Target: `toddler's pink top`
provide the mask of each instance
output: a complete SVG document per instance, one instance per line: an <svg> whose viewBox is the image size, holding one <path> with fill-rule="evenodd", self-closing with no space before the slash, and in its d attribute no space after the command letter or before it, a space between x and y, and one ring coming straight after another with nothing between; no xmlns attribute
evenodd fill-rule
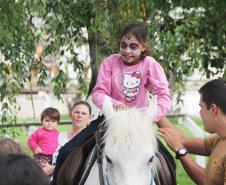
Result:
<svg viewBox="0 0 226 185"><path fill-rule="evenodd" d="M171 108L172 101L171 98L170 91L168 87L168 82L165 75L164 71L160 64L153 58L147 55L144 60L140 61L138 64L131 66L125 65L122 58L121 54L115 54L106 58L101 64L96 84L92 92L92 98L94 102L101 110L104 102L104 96L107 95L112 98L113 106L122 103L130 107L135 107L139 108L148 106L149 100L149 90L152 94L157 96L157 100L158 108L154 121L158 121L162 116L166 115Z"/></svg>
<svg viewBox="0 0 226 185"><path fill-rule="evenodd" d="M39 128L29 137L28 141L28 145L29 147L33 152L34 153L36 147L40 147L42 149L43 153L44 154L48 155L52 155L56 149L58 144L58 137L59 133L58 130L54 129L55 130L48 130L44 128Z"/></svg>

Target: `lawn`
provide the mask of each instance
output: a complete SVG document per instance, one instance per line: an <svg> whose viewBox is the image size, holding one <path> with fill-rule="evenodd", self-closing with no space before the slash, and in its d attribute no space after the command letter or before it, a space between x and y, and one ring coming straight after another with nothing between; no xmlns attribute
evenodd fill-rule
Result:
<svg viewBox="0 0 226 185"><path fill-rule="evenodd" d="M179 160L177 160L175 159L176 164L177 168L176 170L177 178L177 184L180 185L195 185L195 184L187 175ZM192 134L186 127L179 123L178 125L178 123L175 119L171 119L172 122L176 124L174 125L185 133L190 136L192 136ZM197 124L200 128L203 128L203 125L201 120L197 118L193 118L193 119ZM195 161L195 155L192 155L192 157ZM175 156L174 152L171 152L173 156Z"/></svg>
<svg viewBox="0 0 226 185"><path fill-rule="evenodd" d="M187 175L180 163L180 161L176 160L175 160L177 168L176 170L177 178L177 184L180 185L195 185ZM27 146L27 135L25 130L23 130L23 134L22 134L15 139L18 139L19 141L23 146L26 152L30 155L31 155L31 153ZM191 135L191 134L182 124L178 124L176 120L171 120L174 124L175 122L175 126L182 130L189 135ZM70 130L71 126L72 125L59 125L58 128L61 131L66 131ZM201 121L202 120L194 119L199 126L202 126ZM175 156L174 152L171 152L172 155ZM164 141L162 141L165 145L166 145Z"/></svg>

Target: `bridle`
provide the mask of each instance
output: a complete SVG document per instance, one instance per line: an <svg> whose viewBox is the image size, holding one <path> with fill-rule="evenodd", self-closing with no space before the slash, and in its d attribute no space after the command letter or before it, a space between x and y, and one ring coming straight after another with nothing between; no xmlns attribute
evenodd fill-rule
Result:
<svg viewBox="0 0 226 185"><path fill-rule="evenodd" d="M97 158L96 160L98 165L99 177L100 185L105 185L104 181L103 166L102 168L103 160L102 154L103 150L103 146L101 146L101 133L104 132L100 129L98 129L95 134L95 137L96 143L95 147Z"/></svg>
<svg viewBox="0 0 226 185"><path fill-rule="evenodd" d="M95 147L96 153L96 159L98 166L99 177L100 185L111 185L110 184L107 174L105 178L104 179L103 164L103 154L102 156L103 150L103 146L101 142L101 135L104 131L100 129L95 132L95 139L96 143ZM154 173L151 173L150 180L150 185L154 185L154 181L158 180L157 185L161 185L160 184L159 178L155 178L152 174ZM106 184L105 183L106 181Z"/></svg>

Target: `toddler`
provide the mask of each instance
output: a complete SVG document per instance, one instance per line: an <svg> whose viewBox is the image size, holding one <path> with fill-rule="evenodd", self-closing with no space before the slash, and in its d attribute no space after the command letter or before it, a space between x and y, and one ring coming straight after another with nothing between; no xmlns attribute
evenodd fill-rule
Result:
<svg viewBox="0 0 226 185"><path fill-rule="evenodd" d="M58 110L54 108L50 107L44 110L41 115L41 120L43 127L38 129L29 137L28 141L28 145L29 147L32 151L34 155L34 157L40 164L44 163L48 163L51 164L52 160L52 155L56 149L58 145L58 137L59 133L57 129L56 128L59 122L60 118L60 114Z"/></svg>

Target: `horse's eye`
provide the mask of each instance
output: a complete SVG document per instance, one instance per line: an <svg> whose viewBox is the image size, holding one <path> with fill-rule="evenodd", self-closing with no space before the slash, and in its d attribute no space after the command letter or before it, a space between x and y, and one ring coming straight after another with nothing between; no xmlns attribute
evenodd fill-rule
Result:
<svg viewBox="0 0 226 185"><path fill-rule="evenodd" d="M154 156L153 156L149 159L148 163L152 163L152 162L154 158Z"/></svg>
<svg viewBox="0 0 226 185"><path fill-rule="evenodd" d="M112 160L107 156L105 156L107 161L107 162L112 164Z"/></svg>

